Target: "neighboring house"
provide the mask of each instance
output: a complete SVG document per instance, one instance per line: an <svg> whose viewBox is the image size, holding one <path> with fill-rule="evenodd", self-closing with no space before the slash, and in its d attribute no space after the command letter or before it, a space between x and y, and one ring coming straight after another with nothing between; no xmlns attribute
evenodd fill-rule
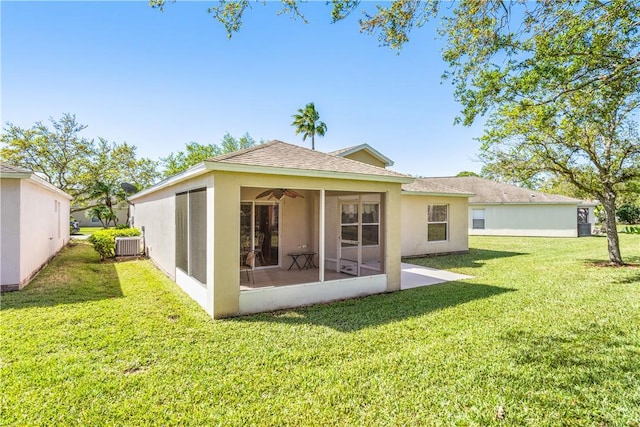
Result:
<svg viewBox="0 0 640 427"><path fill-rule="evenodd" d="M468 227L470 235L540 236L551 237L573 237L590 235L595 222L594 208L597 204L559 195L547 194L511 185L504 184L477 177L441 177L417 179L415 185L442 185L459 191L473 194L469 200L469 212Z"/></svg>
<svg viewBox="0 0 640 427"><path fill-rule="evenodd" d="M402 186L401 209L402 214L401 239L401 254L405 257L466 252L468 251L468 200L472 193L455 189L439 183L417 180ZM391 160L367 144L363 144L328 153L380 167L386 167L394 164Z"/></svg>
<svg viewBox="0 0 640 427"><path fill-rule="evenodd" d="M148 256L213 317L220 318L399 290L401 273L401 185L413 181L411 177L364 163L276 141L264 144L208 160L130 197L135 225L142 229Z"/></svg>
<svg viewBox="0 0 640 427"><path fill-rule="evenodd" d="M72 212L72 216L78 221L80 227L101 227L102 225L98 218L92 217L87 216L88 209L85 209ZM125 201L117 205L114 209L114 211L118 219L118 224L127 224L127 220L128 208ZM111 227L113 224L111 222Z"/></svg>
<svg viewBox="0 0 640 427"><path fill-rule="evenodd" d="M26 285L69 240L70 196L39 177L29 170L0 163L0 289L4 291L20 289Z"/></svg>

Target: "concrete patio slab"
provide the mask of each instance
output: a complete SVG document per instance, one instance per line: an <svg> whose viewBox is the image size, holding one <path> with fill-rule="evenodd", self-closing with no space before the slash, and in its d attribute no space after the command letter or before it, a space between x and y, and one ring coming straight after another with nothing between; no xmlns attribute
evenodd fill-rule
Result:
<svg viewBox="0 0 640 427"><path fill-rule="evenodd" d="M442 270L405 263L401 263L401 267L402 271L401 276L401 290L411 289L413 288L459 280L472 278L474 277Z"/></svg>

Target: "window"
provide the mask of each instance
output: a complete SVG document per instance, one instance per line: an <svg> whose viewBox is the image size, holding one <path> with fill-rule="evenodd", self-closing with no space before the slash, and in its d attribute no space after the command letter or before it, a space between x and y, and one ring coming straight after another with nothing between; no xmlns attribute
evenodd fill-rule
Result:
<svg viewBox="0 0 640 427"><path fill-rule="evenodd" d="M176 194L175 217L176 243L176 266L201 283L206 283L206 239L207 235L206 222L206 189L203 188L186 192Z"/></svg>
<svg viewBox="0 0 640 427"><path fill-rule="evenodd" d="M362 246L375 246L379 245L379 209L380 205L377 203L362 203Z"/></svg>
<svg viewBox="0 0 640 427"><path fill-rule="evenodd" d="M587 208L578 208L577 212L578 216L578 223L581 224L585 224L589 223L589 209Z"/></svg>
<svg viewBox="0 0 640 427"><path fill-rule="evenodd" d="M485 210L483 209L472 209L472 229L485 229Z"/></svg>
<svg viewBox="0 0 640 427"><path fill-rule="evenodd" d="M428 242L445 241L448 239L448 205L428 205L428 212L427 237Z"/></svg>
<svg viewBox="0 0 640 427"><path fill-rule="evenodd" d="M378 246L380 239L379 235L380 225L380 203L375 203L343 203L341 206L341 233L342 247L352 246L354 242L359 242L358 226L361 226L361 232L362 246ZM361 205L361 218L358 210Z"/></svg>
<svg viewBox="0 0 640 427"><path fill-rule="evenodd" d="M351 244L343 241L358 242L358 203L343 203L341 206L341 239L343 242L342 246L351 246Z"/></svg>

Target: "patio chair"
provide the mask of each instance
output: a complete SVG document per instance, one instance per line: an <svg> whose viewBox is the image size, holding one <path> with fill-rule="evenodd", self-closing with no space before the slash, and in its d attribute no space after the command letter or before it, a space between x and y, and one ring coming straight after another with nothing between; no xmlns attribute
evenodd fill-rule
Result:
<svg viewBox="0 0 640 427"><path fill-rule="evenodd" d="M265 236L266 235L262 232L257 233L257 238L255 241L254 253L260 262L263 267L265 264L264 255L263 257L262 248L264 242Z"/></svg>
<svg viewBox="0 0 640 427"><path fill-rule="evenodd" d="M255 255L254 251L249 251L245 259L244 264L240 268L240 272L245 271L247 276L247 280L253 285L255 285L254 277L253 272L255 265Z"/></svg>

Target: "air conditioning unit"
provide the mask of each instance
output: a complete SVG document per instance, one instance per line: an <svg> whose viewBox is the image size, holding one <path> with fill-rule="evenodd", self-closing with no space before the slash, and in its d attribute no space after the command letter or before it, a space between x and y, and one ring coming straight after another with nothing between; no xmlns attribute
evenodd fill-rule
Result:
<svg viewBox="0 0 640 427"><path fill-rule="evenodd" d="M137 256L141 254L141 247L142 237L116 237L115 242L116 249L115 247L116 256Z"/></svg>

